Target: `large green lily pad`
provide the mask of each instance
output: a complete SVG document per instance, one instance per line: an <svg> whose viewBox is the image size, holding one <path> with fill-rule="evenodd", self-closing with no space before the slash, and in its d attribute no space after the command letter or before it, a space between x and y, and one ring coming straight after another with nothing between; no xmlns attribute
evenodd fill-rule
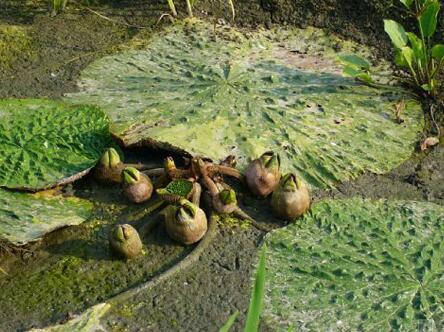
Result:
<svg viewBox="0 0 444 332"><path fill-rule="evenodd" d="M255 33L243 33L233 29L220 28L215 34L210 24L196 23L176 26L154 36L146 49L129 51L103 58L93 63L82 72L78 92L67 96L70 101L99 104L110 116L114 123L111 131L127 146L144 144L174 149L218 159L235 154L242 169L250 159L272 149L281 152L285 168L300 172L307 182L316 187L331 187L337 182L352 178L366 170L382 174L397 165L410 155L422 129L422 114L419 104L399 92L395 93L358 85L353 79L341 77L341 68L334 62L338 55L354 52L369 57L369 51L353 43L341 40L315 29L262 31ZM405 121L402 125L397 124L392 113L393 104L406 98L406 108L402 115Z"/></svg>
<svg viewBox="0 0 444 332"><path fill-rule="evenodd" d="M61 227L80 224L88 218L94 205L89 201L73 197L65 198L59 196L49 197L45 197L40 194L31 194L15 192L0 189L0 239L6 240L15 245L23 245L29 242L38 240L45 234Z"/></svg>
<svg viewBox="0 0 444 332"><path fill-rule="evenodd" d="M70 182L84 174L95 165L102 153L111 143L108 119L104 113L94 106L73 105L47 100L24 100L9 99L0 101L0 186L17 189L39 190Z"/></svg>
<svg viewBox="0 0 444 332"><path fill-rule="evenodd" d="M298 331L441 331L444 326L444 207L425 202L397 202L350 199L337 201L326 201L314 205L310 214L296 223L268 234L266 298L264 318L272 326L284 331L289 327Z"/></svg>

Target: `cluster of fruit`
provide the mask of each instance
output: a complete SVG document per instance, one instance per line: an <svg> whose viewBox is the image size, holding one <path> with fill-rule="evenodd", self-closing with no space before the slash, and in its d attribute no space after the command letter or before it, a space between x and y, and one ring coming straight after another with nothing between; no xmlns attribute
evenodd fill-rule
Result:
<svg viewBox="0 0 444 332"><path fill-rule="evenodd" d="M278 217L289 220L293 220L307 211L310 205L310 197L306 185L295 175L291 173L281 176L280 156L272 152L267 152L250 163L244 175L235 168L235 158L230 156L219 164L214 164L211 160L195 157L188 160L183 168L177 168L173 158L166 158L163 168L147 169L139 164L129 165L122 162L118 153L110 147L104 154L95 169L95 178L101 182L108 184L120 184L124 195L128 200L134 203L143 203L151 198L155 189L156 195L168 205L162 211L165 221L165 227L171 239L186 245L198 242L207 232L207 217L201 206L201 195L207 206L219 214L233 214L239 218L255 221L238 206L236 192L224 180L224 176L233 177L246 184L253 194L260 197L268 197L271 193L271 206ZM131 225L116 225L110 233L110 245L114 252L126 258L131 258L138 255L143 247L138 233ZM154 185L151 178L156 178Z"/></svg>

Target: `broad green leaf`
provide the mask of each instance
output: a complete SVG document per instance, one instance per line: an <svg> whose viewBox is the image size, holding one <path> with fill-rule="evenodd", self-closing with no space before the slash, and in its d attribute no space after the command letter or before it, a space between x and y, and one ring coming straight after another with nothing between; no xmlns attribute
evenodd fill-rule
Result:
<svg viewBox="0 0 444 332"><path fill-rule="evenodd" d="M80 315L70 320L65 323L48 327L41 329L32 329L28 332L88 332L105 331L105 328L101 325L100 320L111 307L108 303L100 303L90 308Z"/></svg>
<svg viewBox="0 0 444 332"><path fill-rule="evenodd" d="M0 101L0 186L10 188L36 190L52 187L64 183L70 182L84 174L95 165L105 148L112 144L109 133L108 117L96 107L80 105L76 106L47 100L21 100L8 99Z"/></svg>
<svg viewBox="0 0 444 332"><path fill-rule="evenodd" d="M220 332L228 332L230 330L239 314L239 311L236 311L231 315L225 324L219 331Z"/></svg>
<svg viewBox="0 0 444 332"><path fill-rule="evenodd" d="M401 52L405 60L409 67L413 68L414 57L415 57L413 50L410 47L406 46L401 49Z"/></svg>
<svg viewBox="0 0 444 332"><path fill-rule="evenodd" d="M438 61L440 61L444 59L444 44L436 44L438 45L434 45L431 51L432 55L432 57L436 59Z"/></svg>
<svg viewBox="0 0 444 332"><path fill-rule="evenodd" d="M347 65L349 66L344 67L343 71L343 75L346 76L356 78L358 75L363 73L363 71L358 69L357 69L353 66Z"/></svg>
<svg viewBox="0 0 444 332"><path fill-rule="evenodd" d="M65 226L78 225L84 222L90 215L92 208L92 204L88 201L76 198L65 198L58 196L45 198L38 194L32 194L13 192L4 189L0 189L0 239L4 239L15 245L19 246L34 241L38 240L45 234Z"/></svg>
<svg viewBox="0 0 444 332"><path fill-rule="evenodd" d="M355 77L362 81L369 83L372 83L373 81L373 80L369 73L365 72L363 72L359 74Z"/></svg>
<svg viewBox="0 0 444 332"><path fill-rule="evenodd" d="M262 318L268 326L273 326L273 331L284 331L290 326L297 326L299 331L417 331L418 324L429 328L424 330L431 331L444 321L444 290L443 286L444 264L444 207L426 202L373 201L355 198L346 200L330 200L317 203L304 218L291 225L268 234L266 238L267 249L267 272L265 306Z"/></svg>
<svg viewBox="0 0 444 332"><path fill-rule="evenodd" d="M395 64L401 67L406 68L408 67L408 63L406 61L401 49L396 49L395 52L395 61L394 59Z"/></svg>
<svg viewBox="0 0 444 332"><path fill-rule="evenodd" d="M350 54L350 44L358 54L365 54L358 45L327 36L318 30L289 30L266 31L245 35L234 29L221 30L216 40L211 27L201 22L187 27L175 26L158 35L153 36L145 50L133 50L105 57L93 63L82 72L78 92L68 95L70 101L99 105L112 119L112 132L127 146L142 144L187 152L193 155L203 155L219 161L229 155L237 156L239 168L245 168L250 159L270 150L278 151L287 170L297 172L314 187L333 187L337 182L355 177L365 170L380 173L386 172L410 156L422 127L421 111L418 103L409 100L405 111L406 125L401 127L393 121L390 109L400 99L410 99L401 93L390 93L358 84L353 80L338 75L340 68L335 65L338 53Z"/></svg>
<svg viewBox="0 0 444 332"><path fill-rule="evenodd" d="M438 1L434 1L430 3L422 13L419 18L420 25L422 29L423 33L425 37L431 37L434 33L436 29L437 22L437 18L440 7L440 5Z"/></svg>
<svg viewBox="0 0 444 332"><path fill-rule="evenodd" d="M425 84L421 85L421 88L425 91L432 91L433 89L433 87L429 84Z"/></svg>
<svg viewBox="0 0 444 332"><path fill-rule="evenodd" d="M246 324L245 322L244 332L254 332L258 331L260 321L260 317L262 310L264 298L264 291L266 268L266 245L263 245L260 254L259 261L255 275L254 284L250 301L249 309L247 315Z"/></svg>
<svg viewBox="0 0 444 332"><path fill-rule="evenodd" d="M384 20L384 27L385 31L389 36L392 42L396 48L400 49L405 46L407 45L408 39L405 31L402 25L392 20Z"/></svg>
<svg viewBox="0 0 444 332"><path fill-rule="evenodd" d="M369 70L370 68L370 63L365 59L357 55L353 54L349 55L343 55L338 57L339 60L343 63L347 65L351 65L359 69L364 69Z"/></svg>
<svg viewBox="0 0 444 332"><path fill-rule="evenodd" d="M409 9L410 9L411 6L414 0L400 0L400 1L403 5Z"/></svg>
<svg viewBox="0 0 444 332"><path fill-rule="evenodd" d="M425 55L422 42L414 33L408 32L407 31L407 35L413 50L415 57L421 64L422 67L425 63L425 59L426 55Z"/></svg>

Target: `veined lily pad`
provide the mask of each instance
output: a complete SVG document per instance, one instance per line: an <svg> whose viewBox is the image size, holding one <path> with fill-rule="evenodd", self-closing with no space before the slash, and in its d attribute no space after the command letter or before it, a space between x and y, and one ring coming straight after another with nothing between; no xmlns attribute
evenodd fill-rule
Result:
<svg viewBox="0 0 444 332"><path fill-rule="evenodd" d="M92 208L92 203L83 199L75 198L65 198L58 196L45 198L38 194L32 194L12 192L6 190L0 189L0 239L4 239L15 245L23 245L29 242L40 239L43 235L63 226L78 225L85 221L90 215Z"/></svg>
<svg viewBox="0 0 444 332"><path fill-rule="evenodd" d="M100 323L100 318L108 311L111 306L106 303L100 303L90 308L80 315L72 319L65 323L52 326L42 329L32 329L28 332L84 332L107 331Z"/></svg>
<svg viewBox="0 0 444 332"><path fill-rule="evenodd" d="M310 214L296 223L268 234L266 302L264 318L272 326L286 332L289 327L295 330L308 331L395 331L442 330L444 321L444 207L424 202L397 202L350 199L335 201L326 201L314 205Z"/></svg>
<svg viewBox="0 0 444 332"><path fill-rule="evenodd" d="M82 72L79 84L80 92L68 95L69 100L100 105L114 121L113 132L127 146L145 144L175 149L220 160L230 154L236 155L241 168L247 164L249 158L254 158L269 150L278 150L288 171L298 171L309 184L318 187L331 187L337 182L352 178L366 170L378 173L386 172L407 158L412 151L422 126L422 115L419 105L402 94L379 90L360 85L351 79L342 77L340 68L335 63L336 55L354 52L368 56L368 51L355 44L325 34L319 30L275 30L246 34L233 29L220 29L216 35L210 24L197 23L173 27L153 37L148 47L143 50L133 50L103 58L93 63ZM392 113L393 104L405 98L404 125L397 124Z"/></svg>
<svg viewBox="0 0 444 332"><path fill-rule="evenodd" d="M104 150L111 144L108 119L104 113L95 107L82 105L72 105L46 100L20 100L9 99L0 101L0 186L17 189L39 190L70 182L78 178L94 166Z"/></svg>

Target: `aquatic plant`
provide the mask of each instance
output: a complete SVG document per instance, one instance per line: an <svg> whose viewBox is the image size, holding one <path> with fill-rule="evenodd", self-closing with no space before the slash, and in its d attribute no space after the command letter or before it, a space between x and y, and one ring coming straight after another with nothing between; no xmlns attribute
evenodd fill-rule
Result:
<svg viewBox="0 0 444 332"><path fill-rule="evenodd" d="M364 171L383 173L398 165L410 155L416 145L418 134L422 132L423 118L418 103L402 92L388 92L362 85L338 74L340 67L334 64L337 54L348 54L352 48L362 50L361 54L369 54L361 46L329 36L316 29L288 30L279 29L246 34L236 29L226 28L217 32L216 38L209 24L193 20L192 22L179 23L150 38L150 43L145 50L132 50L103 58L91 64L82 72L78 92L68 95L69 100L100 105L113 120L112 132L125 147L149 145L221 161L228 155L235 155L239 170L245 170L250 159L268 150L279 151L282 163L286 165L288 172L296 172L310 186L321 188L332 187L339 182L356 177ZM404 125L400 126L394 120L390 110L399 100L405 100Z"/></svg>
<svg viewBox="0 0 444 332"><path fill-rule="evenodd" d="M1 148L0 159L0 186L12 189L23 189L34 191L50 188L75 181L88 173L95 165L101 157L106 148L114 146L109 133L109 118L95 106L75 105L42 99L7 99L0 101L0 144Z"/></svg>
<svg viewBox="0 0 444 332"><path fill-rule="evenodd" d="M439 0L400 0L410 17L414 18L417 22L419 36L413 32L406 32L403 26L396 21L388 19L384 20L384 27L386 32L389 36L395 49L395 62L400 68L405 69L409 73L408 77L397 78L418 90L426 93L431 96L436 96L442 85L438 80L438 76L444 64L444 44L439 44L432 45L432 40L436 30L439 11L441 6ZM368 83L372 84L374 81L370 73L370 63L358 55L342 56L340 60L347 65L344 70L344 74L351 76Z"/></svg>
<svg viewBox="0 0 444 332"><path fill-rule="evenodd" d="M22 246L28 243L40 240L44 235L62 227L78 225L89 219L93 208L93 204L87 200L74 197L64 197L58 194L49 192L33 194L0 189L0 242L5 239L10 245L17 246Z"/></svg>
<svg viewBox="0 0 444 332"><path fill-rule="evenodd" d="M117 225L113 227L109 235L109 243L111 248L113 252L122 257L130 259L137 257L141 253L142 249L142 243L140 239L139 235L135 228L128 224L124 224L122 225Z"/></svg>
<svg viewBox="0 0 444 332"><path fill-rule="evenodd" d="M245 176L247 184L249 188L255 195L264 197L269 195L277 186L279 182L281 176L280 163L280 156L271 151L263 153L261 157L252 161L247 168L245 172Z"/></svg>
<svg viewBox="0 0 444 332"><path fill-rule="evenodd" d="M306 184L298 177L294 174L290 173L283 176L276 190L273 192L271 200L271 205L275 214L280 218L287 220L292 220L304 214L310 208L310 195Z"/></svg>
<svg viewBox="0 0 444 332"><path fill-rule="evenodd" d="M125 197L130 201L136 203L141 203L146 201L150 199L153 191L153 186L149 177L144 174L140 172L134 167L127 167L121 172L122 184L122 190Z"/></svg>
<svg viewBox="0 0 444 332"><path fill-rule="evenodd" d="M207 219L204 211L198 206L183 198L177 205L170 205L165 212L165 225L167 232L172 239L182 244L189 245L200 241L207 231Z"/></svg>
<svg viewBox="0 0 444 332"><path fill-rule="evenodd" d="M99 162L96 166L94 171L95 177L99 182L106 184L121 183L121 173L125 166L121 161L118 152L113 148L108 148L103 154Z"/></svg>
<svg viewBox="0 0 444 332"><path fill-rule="evenodd" d="M327 200L314 204L309 212L298 222L272 232L266 236L267 252L267 273L265 303L262 319L276 331L298 330L303 331L416 331L421 324L426 331L442 330L444 294L443 284L444 206L426 202L371 200L353 198L342 200Z"/></svg>

